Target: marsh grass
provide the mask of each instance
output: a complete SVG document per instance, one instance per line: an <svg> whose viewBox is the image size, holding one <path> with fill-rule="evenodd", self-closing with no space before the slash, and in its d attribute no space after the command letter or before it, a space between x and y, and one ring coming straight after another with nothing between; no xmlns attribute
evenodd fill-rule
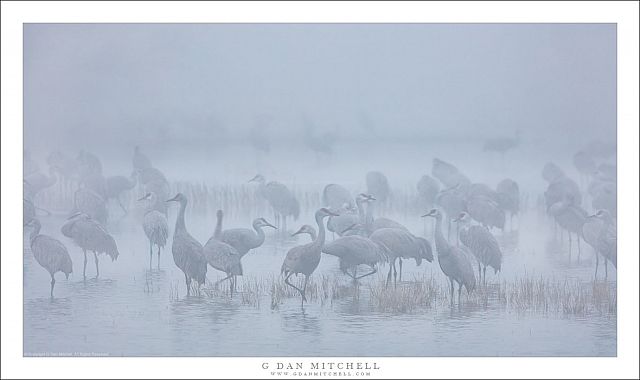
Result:
<svg viewBox="0 0 640 380"><path fill-rule="evenodd" d="M536 277L529 276L508 281L482 283L469 295L463 288L461 304L458 302L456 289L454 305L462 305L484 310L507 310L511 311L582 316L593 315L615 315L617 311L616 283L600 282L584 282L574 279L557 280L552 278ZM312 276L307 284L306 297L309 304L331 307L337 302L365 303L372 311L388 313L414 313L451 307L448 282L434 276L425 274L396 284L387 285L382 275L367 282L355 283L349 278L339 275ZM297 290L285 284L281 276L255 277L239 277L234 298L244 305L260 308L266 302L272 310L277 310L286 302L299 301L301 296ZM228 281L222 283L209 282L200 289L200 294L207 297L231 300ZM302 288L304 281L303 276L290 278L293 284ZM170 296L172 300L177 298L177 284L170 289ZM198 295L198 289L194 288L191 295Z"/></svg>

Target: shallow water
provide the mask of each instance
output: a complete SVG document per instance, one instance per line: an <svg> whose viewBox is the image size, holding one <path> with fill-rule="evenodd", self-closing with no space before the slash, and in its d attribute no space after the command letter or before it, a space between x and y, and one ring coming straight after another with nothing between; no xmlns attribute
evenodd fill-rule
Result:
<svg viewBox="0 0 640 380"><path fill-rule="evenodd" d="M48 297L50 279L47 272L37 265L28 247L28 237L25 233L24 270L24 355L195 356L532 356L616 356L616 314L592 314L584 316L512 310L490 300L486 308L465 302L464 291L462 303L454 306L442 305L401 313L379 312L370 301L368 284L383 278L388 267L383 267L379 274L363 280L357 291L358 297L346 296L324 304L312 301L301 308L299 297L285 298L277 308L270 308L270 295L264 294L257 303L242 303L242 295L187 296L182 273L174 266L169 247L161 256L161 269L149 270L148 243L132 212L131 216L111 222L109 228L118 242L120 257L114 262L100 255L100 278L96 280L93 258L89 257L86 282L82 278L82 251L59 233L59 228L65 222L62 215L43 217L42 233L54 236L66 244L74 263L74 272L68 281L58 273L54 300ZM580 264L568 258L566 237L563 245L552 238L552 229L530 211L522 218L520 231L501 239L505 252L503 271L497 275L487 273L488 281L507 281L528 276L589 281L593 278L593 256L584 243ZM264 246L242 258L246 280L276 276L289 246L309 241L307 237L281 239L270 232ZM445 280L436 263L424 263L418 268L413 261L406 261L403 280L433 276L444 285ZM187 227L200 242L206 241L213 230L213 220L197 218L187 214ZM314 277L335 276L342 278L335 258L324 255ZM396 219L406 224L416 235L432 229L418 218L395 215ZM246 220L227 220L225 228L249 225ZM208 279L214 281L224 276L209 266ZM312 219L310 215L303 215L293 228ZM610 266L609 281L616 282L615 270ZM170 225L175 218L175 210L170 211Z"/></svg>

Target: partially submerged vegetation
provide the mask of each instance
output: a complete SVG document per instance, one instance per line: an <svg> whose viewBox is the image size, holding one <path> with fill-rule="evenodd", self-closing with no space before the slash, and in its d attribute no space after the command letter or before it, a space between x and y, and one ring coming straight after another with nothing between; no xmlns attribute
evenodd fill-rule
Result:
<svg viewBox="0 0 640 380"><path fill-rule="evenodd" d="M615 315L617 311L617 291L615 282L603 282L599 281L583 282L576 279L557 279L531 276L508 281L482 283L469 295L463 289L462 304L455 303L454 307L471 307L489 311L498 309L509 311L582 316L591 315ZM380 276L356 285L351 279L338 275L312 276L307 285L307 300L311 304L329 307L338 302L354 302L369 305L371 312L400 313L416 313L451 307L449 283L430 275L425 275L395 284L386 285L384 278ZM273 310L280 308L285 302L291 302L300 297L298 291L286 285L280 276L258 277L245 276L239 278L233 301L257 308L268 307ZM194 287L192 294L214 298L231 300L228 282L219 283L208 282L199 291ZM177 286L172 286L170 293L172 299L178 299ZM302 287L302 277L294 285Z"/></svg>

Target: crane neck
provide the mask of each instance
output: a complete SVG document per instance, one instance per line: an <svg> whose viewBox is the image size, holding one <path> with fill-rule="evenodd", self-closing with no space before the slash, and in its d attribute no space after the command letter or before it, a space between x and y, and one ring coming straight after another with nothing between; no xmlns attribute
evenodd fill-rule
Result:
<svg viewBox="0 0 640 380"><path fill-rule="evenodd" d="M367 205L366 214L365 220L363 224L364 224L367 230L369 230L372 225L374 220L373 211L374 207L374 203L370 201Z"/></svg>
<svg viewBox="0 0 640 380"><path fill-rule="evenodd" d="M220 212L218 215L217 213L217 219L215 228L213 236L215 239L219 240L221 236L222 232L222 222L223 216Z"/></svg>
<svg viewBox="0 0 640 380"><path fill-rule="evenodd" d="M365 222L365 217L364 202L360 200L356 200L356 203L358 211L358 217L360 224L364 225L366 221Z"/></svg>
<svg viewBox="0 0 640 380"><path fill-rule="evenodd" d="M436 217L436 225L435 229L434 238L438 256L446 255L450 249L449 244L444 237L442 230L442 217Z"/></svg>
<svg viewBox="0 0 640 380"><path fill-rule="evenodd" d="M265 239L265 234L263 230L263 226L258 225L257 220L253 222L253 227L257 234L257 239L258 239L256 243L259 246L263 244Z"/></svg>
<svg viewBox="0 0 640 380"><path fill-rule="evenodd" d="M324 215L316 214L315 219L318 226L319 231L317 236L314 240L312 244L313 244L313 247L318 249L318 252L320 252L320 248L324 245L325 239L325 232L324 221L323 221L326 216L327 215Z"/></svg>
<svg viewBox="0 0 640 380"><path fill-rule="evenodd" d="M175 231L174 235L175 234L179 232L186 232L185 217L185 213L187 202L186 200L181 200L180 203L180 207L178 215L176 220Z"/></svg>

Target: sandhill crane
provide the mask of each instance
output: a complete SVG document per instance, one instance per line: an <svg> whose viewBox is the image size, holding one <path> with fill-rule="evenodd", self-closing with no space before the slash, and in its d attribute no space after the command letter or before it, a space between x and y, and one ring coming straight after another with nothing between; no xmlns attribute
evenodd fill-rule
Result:
<svg viewBox="0 0 640 380"><path fill-rule="evenodd" d="M315 230L311 225L305 224L297 231L291 235L292 237L301 234L305 233L309 235L312 241L315 240L317 235Z"/></svg>
<svg viewBox="0 0 640 380"><path fill-rule="evenodd" d="M63 272L67 279L72 270L72 261L65 246L58 240L46 235L40 234L41 225L38 219L33 219L30 223L33 227L30 237L30 244L31 250L38 264L48 271L51 277L51 284L50 295L53 299L53 294L55 282L55 273L59 272Z"/></svg>
<svg viewBox="0 0 640 380"><path fill-rule="evenodd" d="M427 175L423 175L420 179L417 184L417 189L419 204L418 206L422 209L432 208L436 201L436 197L440 190L440 186L437 180Z"/></svg>
<svg viewBox="0 0 640 380"><path fill-rule="evenodd" d="M598 181L594 181L590 187L590 194L592 197L592 208L595 210L604 209L608 211L614 218L617 217L617 186L615 182Z"/></svg>
<svg viewBox="0 0 640 380"><path fill-rule="evenodd" d="M549 162L544 165L542 172L543 179L549 183L551 183L565 176L564 171L553 162Z"/></svg>
<svg viewBox="0 0 640 380"><path fill-rule="evenodd" d="M494 274L501 270L502 257L503 255L498 242L488 229L484 227L475 225L470 225L471 217L466 212L462 212L455 221L462 225L459 234L460 241L472 252L478 262L479 281L481 278L486 284L486 270L487 266L491 266L494 270Z"/></svg>
<svg viewBox="0 0 640 380"><path fill-rule="evenodd" d="M402 281L402 259L414 258L417 266L420 266L423 258L432 263L433 259L433 255L430 243L425 239L416 237L405 229L391 228L382 228L375 231L371 234L370 239L384 248L390 264L389 271L387 277L387 284L391 281L392 269L395 284L398 276L395 265L396 260L399 259L400 281Z"/></svg>
<svg viewBox="0 0 640 380"><path fill-rule="evenodd" d="M265 240L265 234L263 230L264 227L270 227L276 229L278 228L271 224L263 218L255 218L252 224L253 230L245 228L234 228L221 231L219 240L234 247L240 255L242 257L248 253L251 249L255 249L261 246Z"/></svg>
<svg viewBox="0 0 640 380"><path fill-rule="evenodd" d="M559 226L568 231L569 245L569 258L571 258L572 245L571 238L572 233L576 234L578 246L578 263L580 260L580 237L582 234L582 228L585 221L588 216L588 213L569 198L555 203L548 208L548 213L554 217Z"/></svg>
<svg viewBox="0 0 640 380"><path fill-rule="evenodd" d="M180 206L179 212L176 221L173 239L172 250L173 258L176 265L184 273L187 291L187 295L190 295L191 281L195 280L199 286L205 282L207 269L207 262L203 253L203 246L194 238L188 233L185 222L185 212L188 201L185 195L181 193L177 193L172 199L167 200L167 202L178 202Z"/></svg>
<svg viewBox="0 0 640 380"><path fill-rule="evenodd" d="M498 200L498 194L496 190L494 190L487 185L482 183L473 183L465 187L464 186L465 195L468 199L474 196L481 196L489 198L497 202Z"/></svg>
<svg viewBox="0 0 640 380"><path fill-rule="evenodd" d="M135 146L134 151L134 156L133 154L132 162L134 170L140 170L152 168L153 166L150 160L145 154L141 152L141 150L139 146Z"/></svg>
<svg viewBox="0 0 640 380"><path fill-rule="evenodd" d="M432 164L432 175L443 183L447 188L451 188L457 186L465 187L471 183L469 179L463 174L453 165L437 158L434 158Z"/></svg>
<svg viewBox="0 0 640 380"><path fill-rule="evenodd" d="M101 224L87 215L82 213L78 213L71 216L65 224L61 228L62 234L70 239L83 250L84 257L83 272L83 278L86 278L86 272L87 258L86 254L87 250L92 251L94 255L96 270L96 278L99 278L99 271L98 254L106 254L114 261L118 258L119 254L115 240L105 229Z"/></svg>
<svg viewBox="0 0 640 380"><path fill-rule="evenodd" d="M596 263L595 276L597 280L597 276L599 261L599 254L603 255L605 263L605 280L608 276L607 261L611 261L613 265L617 268L617 228L615 222L610 213L606 210L598 210L595 214L588 217L585 221L582 228L582 235L586 242L595 249Z"/></svg>
<svg viewBox="0 0 640 380"><path fill-rule="evenodd" d="M324 218L331 216L337 216L337 214L326 208L321 208L315 212L315 220L318 227L318 236L310 243L303 245L294 247L289 250L281 267L281 272L285 277L285 283L300 292L302 299L302 305L306 300L305 292L309 276L314 272L320 262L322 249L325 241L325 235ZM289 277L294 274L303 274L305 277L303 289L299 288L289 282Z"/></svg>
<svg viewBox="0 0 640 380"><path fill-rule="evenodd" d="M465 195L463 189L460 185L454 185L456 186L440 191L436 198L436 204L442 208L445 212L447 217L447 237L450 238L451 226L451 220L462 212L466 210L466 206Z"/></svg>
<svg viewBox="0 0 640 380"><path fill-rule="evenodd" d="M136 185L137 177L133 175L130 179L124 176L111 176L106 178L106 200L112 199L116 200L118 204L126 215L129 211L123 206L121 196L126 192L133 189Z"/></svg>
<svg viewBox="0 0 640 380"><path fill-rule="evenodd" d="M581 183L583 186L590 177L595 174L596 170L596 163L592 156L587 152L583 151L579 151L573 155L573 163L577 170L580 174L581 178Z"/></svg>
<svg viewBox="0 0 640 380"><path fill-rule="evenodd" d="M341 237L325 245L322 250L323 253L338 257L340 260L340 269L347 275L355 280L371 275L377 272L377 264L387 262L387 255L384 248L367 237L356 235L350 235ZM371 268L371 272L358 276L356 268L360 265L365 265ZM349 273L348 269L352 269L352 273Z"/></svg>
<svg viewBox="0 0 640 380"><path fill-rule="evenodd" d="M367 193L372 196L376 198L380 203L385 204L389 198L391 192L389 184L386 176L382 172L376 171L371 171L366 174L366 179Z"/></svg>
<svg viewBox="0 0 640 380"><path fill-rule="evenodd" d="M300 206L298 201L290 190L284 185L278 182L273 181L266 183L265 179L262 175L258 174L248 182L257 182L259 185L258 194L269 202L274 211L276 225L282 229L283 233L286 233L286 218L291 215L296 220L298 219L300 211ZM280 223L280 218L282 218L282 223Z"/></svg>
<svg viewBox="0 0 640 380"><path fill-rule="evenodd" d="M505 221L505 214L496 201L488 197L482 196L472 196L466 200L466 208L469 215L484 226L489 228L496 227L502 230L504 229Z"/></svg>
<svg viewBox="0 0 640 380"><path fill-rule="evenodd" d="M452 305L454 301L454 281L458 283L458 299L460 303L461 288L463 284L469 294L475 289L476 282L473 268L469 259L463 247L451 246L444 237L442 230L442 214L439 210L434 208L428 213L421 217L433 217L436 221L436 226L434 236L435 243L438 260L441 270L448 278L451 284L450 291Z"/></svg>
<svg viewBox="0 0 640 380"><path fill-rule="evenodd" d="M337 184L327 184L323 190L322 197L322 206L331 209L338 209L342 207L347 204L349 208L353 208L357 206L353 198L348 190L342 186Z"/></svg>
<svg viewBox="0 0 640 380"><path fill-rule="evenodd" d="M79 173L81 178L93 175L102 175L102 165L100 159L95 155L89 152L81 151L78 156L77 159L79 166Z"/></svg>
<svg viewBox="0 0 640 380"><path fill-rule="evenodd" d="M332 208L340 215L333 217L329 217L327 224L327 230L333 233L334 239L336 233L341 237L346 229L347 230L351 225L358 224L361 220L364 221L364 215L360 218L358 209L354 209L350 207L346 202L342 207L338 208Z"/></svg>
<svg viewBox="0 0 640 380"><path fill-rule="evenodd" d="M518 130L514 138L502 137L498 138L494 138L486 140L483 146L483 151L500 153L503 160L506 152L515 148L519 145L520 141L520 131Z"/></svg>
<svg viewBox="0 0 640 380"><path fill-rule="evenodd" d="M149 241L149 251L150 255L149 266L150 271L152 267L153 245L157 245L157 268L160 269L160 257L161 249L165 247L169 232L168 231L168 222L166 216L156 209L155 204L160 201L155 193L150 192L137 201L146 201L148 202L142 223L145 234Z"/></svg>
<svg viewBox="0 0 640 380"><path fill-rule="evenodd" d="M340 236L358 234L356 235L369 236L370 232L369 228L372 217L371 202L375 201L375 198L367 194L361 193L356 197L357 215L350 213L340 213L340 215L336 217L330 217L327 223L328 229L333 232L334 231Z"/></svg>
<svg viewBox="0 0 640 380"><path fill-rule="evenodd" d="M510 228L513 229L513 216L519 214L520 199L519 186L514 180L507 178L499 182L496 187L497 199L498 204L501 209L509 213L510 221Z"/></svg>
<svg viewBox="0 0 640 380"><path fill-rule="evenodd" d="M203 248L203 253L207 263L215 269L223 272L228 276L218 281L218 283L228 279L230 280L230 293L232 298L236 283L236 276L244 274L241 263L241 256L236 249L232 246L219 240L222 235L222 228L223 210L217 210L217 221L213 236L207 242Z"/></svg>
<svg viewBox="0 0 640 380"><path fill-rule="evenodd" d="M86 188L79 188L74 194L74 208L73 213L82 213L87 215L104 226L106 226L108 215L105 199L93 190Z"/></svg>
<svg viewBox="0 0 640 380"><path fill-rule="evenodd" d="M582 194L578 185L571 179L565 176L557 178L549 184L544 194L545 204L547 208L556 203L567 199L571 199L573 203L578 206L582 204Z"/></svg>
<svg viewBox="0 0 640 380"><path fill-rule="evenodd" d="M148 167L146 168L138 169L134 169L132 176L136 176L140 184L145 185L154 182L163 183L169 184L165 176L159 169L152 167Z"/></svg>

